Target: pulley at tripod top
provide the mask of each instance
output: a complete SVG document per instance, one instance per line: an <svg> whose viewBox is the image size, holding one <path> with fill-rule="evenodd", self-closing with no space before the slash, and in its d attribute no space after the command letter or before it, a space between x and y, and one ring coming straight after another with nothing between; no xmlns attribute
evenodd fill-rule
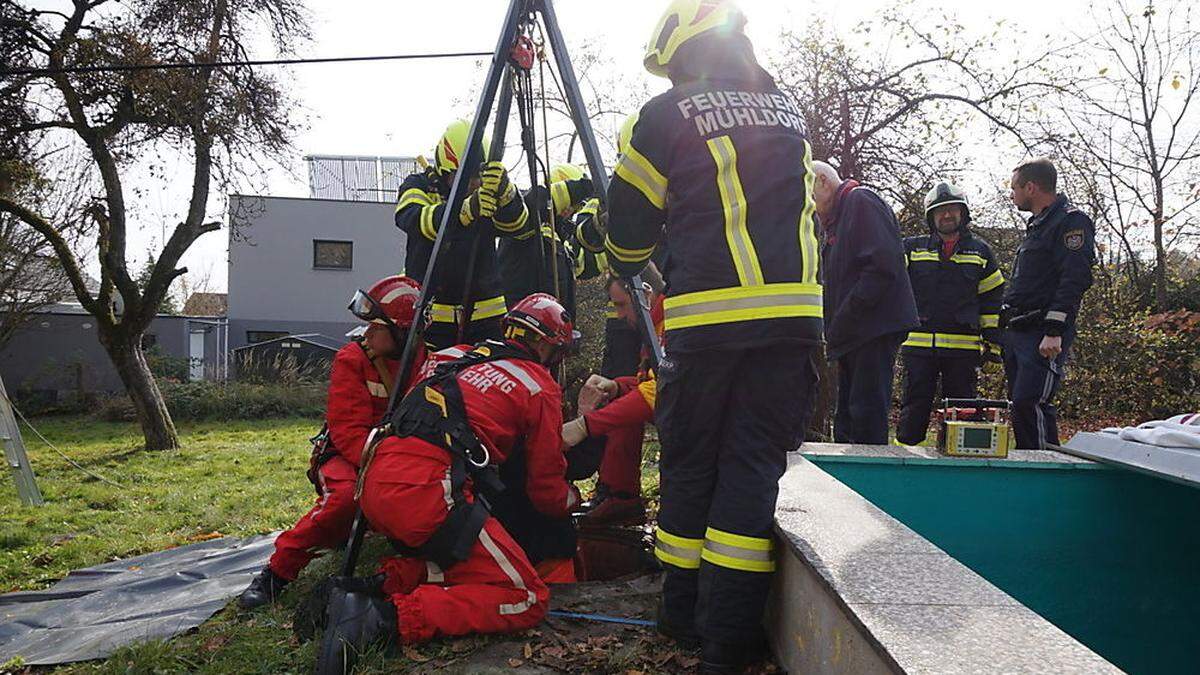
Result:
<svg viewBox="0 0 1200 675"><path fill-rule="evenodd" d="M515 40L510 52L509 57L512 64L523 70L531 70L535 57L535 49L532 41L527 35L518 35Z"/></svg>

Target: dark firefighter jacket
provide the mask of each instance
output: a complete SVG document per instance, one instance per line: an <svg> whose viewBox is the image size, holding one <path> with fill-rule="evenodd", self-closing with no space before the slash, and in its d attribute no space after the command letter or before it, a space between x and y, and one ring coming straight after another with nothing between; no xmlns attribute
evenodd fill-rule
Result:
<svg viewBox="0 0 1200 675"><path fill-rule="evenodd" d="M903 246L894 214L877 194L849 179L839 187L835 203L823 227L822 273L826 322L827 358L837 359L867 342L885 335L908 332L918 326L917 313L909 278L904 266Z"/></svg>
<svg viewBox="0 0 1200 675"><path fill-rule="evenodd" d="M981 335L990 342L995 342L999 324L999 311L1004 281L989 245L964 228L949 258L944 255L942 239L935 233L905 238L904 246L908 272L915 298L920 326L910 333L902 348L906 352L925 353L937 352L949 356L976 356L982 351Z"/></svg>
<svg viewBox="0 0 1200 675"><path fill-rule="evenodd" d="M557 217L554 231L544 222L549 216L547 210L546 189L540 185L523 195L527 208L531 213L522 231L511 238L501 238L497 250L500 277L505 297L510 308L532 293L543 292L554 294L572 315L576 316L573 264L570 253L562 241L569 232L571 224L566 218ZM556 213L563 212L572 205L586 200L591 195L591 182L586 180L553 182L550 192L553 196ZM535 236L533 210L541 212L542 237ZM552 274L556 267L558 275L558 292L556 293ZM552 264L551 249L557 252L557 261ZM551 236L557 236L557 241L553 243Z"/></svg>
<svg viewBox="0 0 1200 675"><path fill-rule="evenodd" d="M748 56L697 46L687 61L695 76L678 77L679 84L648 102L641 111L626 152L618 162L609 191L609 222L605 251L611 268L623 277L642 270L664 233L669 253L662 271L666 280L665 331L671 350L680 352L786 343L819 344L822 330L821 289L818 279L818 245L814 230L811 154L798 108L753 61L746 42Z"/></svg>
<svg viewBox="0 0 1200 675"><path fill-rule="evenodd" d="M1091 285L1093 280L1091 268L1095 261L1093 221L1068 201L1065 195L1060 195L1051 206L1029 220L1025 237L1018 250L1011 277L1006 285L1003 301L1012 317L1037 311L1041 318L1028 326L1011 326L1015 328L1041 328L1045 335L1061 335L1067 325L1074 323L1084 293Z"/></svg>
<svg viewBox="0 0 1200 675"><path fill-rule="evenodd" d="M456 310L464 301L468 263L476 231L481 238L473 275L471 298L474 302L472 320L481 320L503 315L506 309L502 288L496 270L495 236L515 236L525 225L528 215L523 199L514 199L491 218L479 218L468 227L461 226L458 214L451 214L448 232L443 243L436 276L431 282L433 294L432 317L434 322L457 323ZM400 187L395 216L395 225L406 233L405 273L417 279L423 279L446 206L446 195L440 183L431 172L418 172L407 177Z"/></svg>

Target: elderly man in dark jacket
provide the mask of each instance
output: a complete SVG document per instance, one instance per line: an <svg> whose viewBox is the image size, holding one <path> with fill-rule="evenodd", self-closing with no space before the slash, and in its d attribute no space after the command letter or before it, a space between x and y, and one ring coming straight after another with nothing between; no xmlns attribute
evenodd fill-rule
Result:
<svg viewBox="0 0 1200 675"><path fill-rule="evenodd" d="M909 331L919 325L913 293L905 265L903 245L894 213L876 193L852 180L842 180L831 166L823 162L814 162L815 183L813 192L823 232L821 257L827 358L838 363L838 399L833 431L837 443L888 444L888 415L892 394L893 369L898 347Z"/></svg>

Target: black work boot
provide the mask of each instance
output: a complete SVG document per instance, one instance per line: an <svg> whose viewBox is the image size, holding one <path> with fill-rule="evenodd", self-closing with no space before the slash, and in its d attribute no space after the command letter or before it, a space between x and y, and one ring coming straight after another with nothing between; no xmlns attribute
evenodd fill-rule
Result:
<svg viewBox="0 0 1200 675"><path fill-rule="evenodd" d="M701 638L692 625L680 625L674 624L667 620L664 607L660 601L658 606L656 618L656 630L659 634L674 640L679 647L689 650L695 650L701 647Z"/></svg>
<svg viewBox="0 0 1200 675"><path fill-rule="evenodd" d="M359 656L371 645L393 646L397 637L397 616L395 607L381 591L382 574L370 578L336 577L330 589L324 636L319 646L315 673L319 675L345 675L352 672Z"/></svg>
<svg viewBox="0 0 1200 675"><path fill-rule="evenodd" d="M242 609L251 609L275 602L280 596L283 590L290 582L274 573L269 567L265 567L252 581L247 589L239 596L238 603Z"/></svg>
<svg viewBox="0 0 1200 675"><path fill-rule="evenodd" d="M705 641L701 649L701 660L698 671L702 675L735 675L743 672L750 660L743 646Z"/></svg>

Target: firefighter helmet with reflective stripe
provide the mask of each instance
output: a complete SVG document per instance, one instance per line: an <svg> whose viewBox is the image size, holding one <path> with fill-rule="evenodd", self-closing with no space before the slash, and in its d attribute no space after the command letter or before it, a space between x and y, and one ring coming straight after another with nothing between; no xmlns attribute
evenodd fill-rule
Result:
<svg viewBox="0 0 1200 675"><path fill-rule="evenodd" d="M963 221L959 227L965 227L970 220L969 204L963 191L952 183L943 181L935 185L926 195L924 199L924 208L925 220L928 226L934 227L933 212L937 207L950 204L961 204L963 208Z"/></svg>
<svg viewBox="0 0 1200 675"><path fill-rule="evenodd" d="M673 0L657 24L647 45L643 64L649 72L660 77L668 77L668 67L678 48L685 43L701 35L714 31L741 32L746 22L745 16L731 0Z"/></svg>
<svg viewBox="0 0 1200 675"><path fill-rule="evenodd" d="M450 123L439 140L434 152L436 169L439 174L445 175L457 171L461 163L465 158L467 142L469 138L471 123L464 119L459 119ZM487 161L488 149L490 145L490 135L485 131L482 143L481 163Z"/></svg>
<svg viewBox="0 0 1200 675"><path fill-rule="evenodd" d="M617 147L618 155L624 155L628 147L632 137L633 130L639 118L639 112L635 112L627 117L621 126L618 134Z"/></svg>
<svg viewBox="0 0 1200 675"><path fill-rule="evenodd" d="M540 339L554 347L552 354L546 361L546 365L552 365L560 361L570 348L575 338L572 316L555 297L546 293L534 293L521 300L507 313L502 321L504 336L531 347Z"/></svg>
<svg viewBox="0 0 1200 675"><path fill-rule="evenodd" d="M563 163L552 166L550 170L550 180L552 183L570 180L579 180L585 177L585 171L578 166L572 164Z"/></svg>
<svg viewBox="0 0 1200 675"><path fill-rule="evenodd" d="M396 275L384 278L373 285L368 291L358 290L352 298L349 308L353 316L370 323L376 323L402 329L411 327L416 315L416 306L420 293L420 285L414 280L406 276Z"/></svg>

